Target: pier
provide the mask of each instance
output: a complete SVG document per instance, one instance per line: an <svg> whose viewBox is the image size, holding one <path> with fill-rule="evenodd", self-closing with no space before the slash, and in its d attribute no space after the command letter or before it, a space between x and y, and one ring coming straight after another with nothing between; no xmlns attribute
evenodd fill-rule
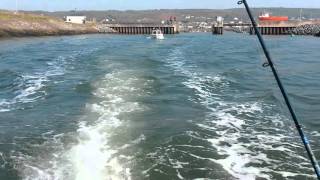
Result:
<svg viewBox="0 0 320 180"><path fill-rule="evenodd" d="M293 34L294 30L297 30L295 29L304 25L320 25L320 21L280 21L278 22L261 22L258 24L258 28L261 34L264 35L288 35ZM212 33L218 35L222 35L225 27L247 27L248 29L248 33L252 35L256 33L254 29L250 23L223 23L223 21L221 22L215 23L212 27Z"/></svg>
<svg viewBox="0 0 320 180"><path fill-rule="evenodd" d="M307 23L313 23L311 22L292 21L282 21L278 22L265 22L258 24L258 28L261 34L264 35L288 35L292 34L293 30L298 27ZM252 26L249 31L249 32L251 35L256 34Z"/></svg>
<svg viewBox="0 0 320 180"><path fill-rule="evenodd" d="M285 27L279 26L281 27L277 26L273 26L269 27L263 26L258 26L258 28L261 34L264 35L288 35L292 34L293 30L297 27L293 26L283 26ZM256 34L253 27L250 27L250 31L249 32L251 35Z"/></svg>
<svg viewBox="0 0 320 180"><path fill-rule="evenodd" d="M135 35L138 34L151 34L153 29L159 29L161 30L163 34L175 34L179 33L178 26L174 25L167 25L147 24L104 24L99 27L99 31L103 33L123 34Z"/></svg>
<svg viewBox="0 0 320 180"><path fill-rule="evenodd" d="M213 26L212 29L212 33L218 35L222 35L224 31L224 27L222 26Z"/></svg>
<svg viewBox="0 0 320 180"><path fill-rule="evenodd" d="M213 34L222 35L224 31L224 27L251 27L251 23L224 23L223 20L219 19L218 18L217 23L215 23L212 27L212 32Z"/></svg>

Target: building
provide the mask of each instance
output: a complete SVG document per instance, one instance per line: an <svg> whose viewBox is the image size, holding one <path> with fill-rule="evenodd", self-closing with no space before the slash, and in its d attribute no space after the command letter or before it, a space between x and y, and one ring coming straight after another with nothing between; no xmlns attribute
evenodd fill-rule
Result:
<svg viewBox="0 0 320 180"><path fill-rule="evenodd" d="M66 16L65 21L65 22L69 23L80 24L85 24L86 22L86 16Z"/></svg>

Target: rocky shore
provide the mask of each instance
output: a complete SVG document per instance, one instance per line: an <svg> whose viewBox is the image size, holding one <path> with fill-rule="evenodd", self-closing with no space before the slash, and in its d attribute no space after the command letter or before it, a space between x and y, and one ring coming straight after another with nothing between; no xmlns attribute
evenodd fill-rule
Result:
<svg viewBox="0 0 320 180"><path fill-rule="evenodd" d="M63 20L57 18L41 15L21 13L16 14L12 12L4 11L0 11L0 38L9 37L13 37L36 36L42 36L65 35L69 35L84 34L97 33L99 32L95 24L89 24L81 25L65 23Z"/></svg>

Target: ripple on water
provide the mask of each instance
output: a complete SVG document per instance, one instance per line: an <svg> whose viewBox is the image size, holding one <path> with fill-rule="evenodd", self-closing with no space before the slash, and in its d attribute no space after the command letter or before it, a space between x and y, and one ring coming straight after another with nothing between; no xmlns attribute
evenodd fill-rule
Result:
<svg viewBox="0 0 320 180"><path fill-rule="evenodd" d="M55 76L63 75L65 71L64 66L65 59L63 57L59 57L58 59L48 63L48 68L45 72L26 73L22 73L13 78L10 78L9 80L13 86L10 89L7 94L10 98L6 98L0 99L0 112L6 112L18 109L23 108L25 104L34 102L46 96L46 91L43 89L50 80L50 77Z"/></svg>
<svg viewBox="0 0 320 180"><path fill-rule="evenodd" d="M35 74L33 75L22 75L19 77L12 80L14 82L15 86L16 87L12 87L13 92L13 94L11 90L8 94L9 94L14 97L10 99L5 98L0 100L0 112L6 112L14 110L18 108L19 108L19 104L24 104L33 102L41 98L46 94L44 90L42 90L45 85L45 81L46 83L48 81L47 77L40 74Z"/></svg>
<svg viewBox="0 0 320 180"><path fill-rule="evenodd" d="M193 66L188 66L188 64L183 58L183 53L177 47L166 61L167 65L179 73L187 77L186 81L183 84L194 91L196 97L189 100L201 104L208 109L208 113L204 122L197 123L197 126L204 131L208 131L212 133L212 137L204 136L198 133L189 134L194 138L205 140L211 143L218 155L219 156L207 159L211 161L220 164L224 170L234 177L240 179L252 179L261 178L272 179L275 177L281 178L296 177L303 177L308 178L312 177L312 169L303 166L303 163L308 163L308 161L303 155L297 154L303 150L292 126L290 126L287 118L277 113L276 112L274 105L264 102L262 98L256 101L238 102L232 96L228 95L226 90L232 89L232 84L228 82L228 78L220 75L212 77L193 72ZM207 158L200 155L192 155L200 159ZM301 162L300 166L293 162ZM293 170L283 171L284 168Z"/></svg>

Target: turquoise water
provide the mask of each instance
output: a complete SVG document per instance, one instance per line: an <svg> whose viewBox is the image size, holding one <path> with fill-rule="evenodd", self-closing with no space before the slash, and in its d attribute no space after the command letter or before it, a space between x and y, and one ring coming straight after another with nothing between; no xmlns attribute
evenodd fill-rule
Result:
<svg viewBox="0 0 320 180"><path fill-rule="evenodd" d="M165 41L157 41L140 36L96 35L12 39L0 41L0 179L59 179L129 179L241 179L315 179L313 172L275 82L270 70L261 66L265 60L254 36L232 33L221 36L213 36L209 34L184 34L167 36ZM278 69L299 117L310 139L316 155L320 160L320 88L319 39L311 37L268 36L266 40Z"/></svg>

